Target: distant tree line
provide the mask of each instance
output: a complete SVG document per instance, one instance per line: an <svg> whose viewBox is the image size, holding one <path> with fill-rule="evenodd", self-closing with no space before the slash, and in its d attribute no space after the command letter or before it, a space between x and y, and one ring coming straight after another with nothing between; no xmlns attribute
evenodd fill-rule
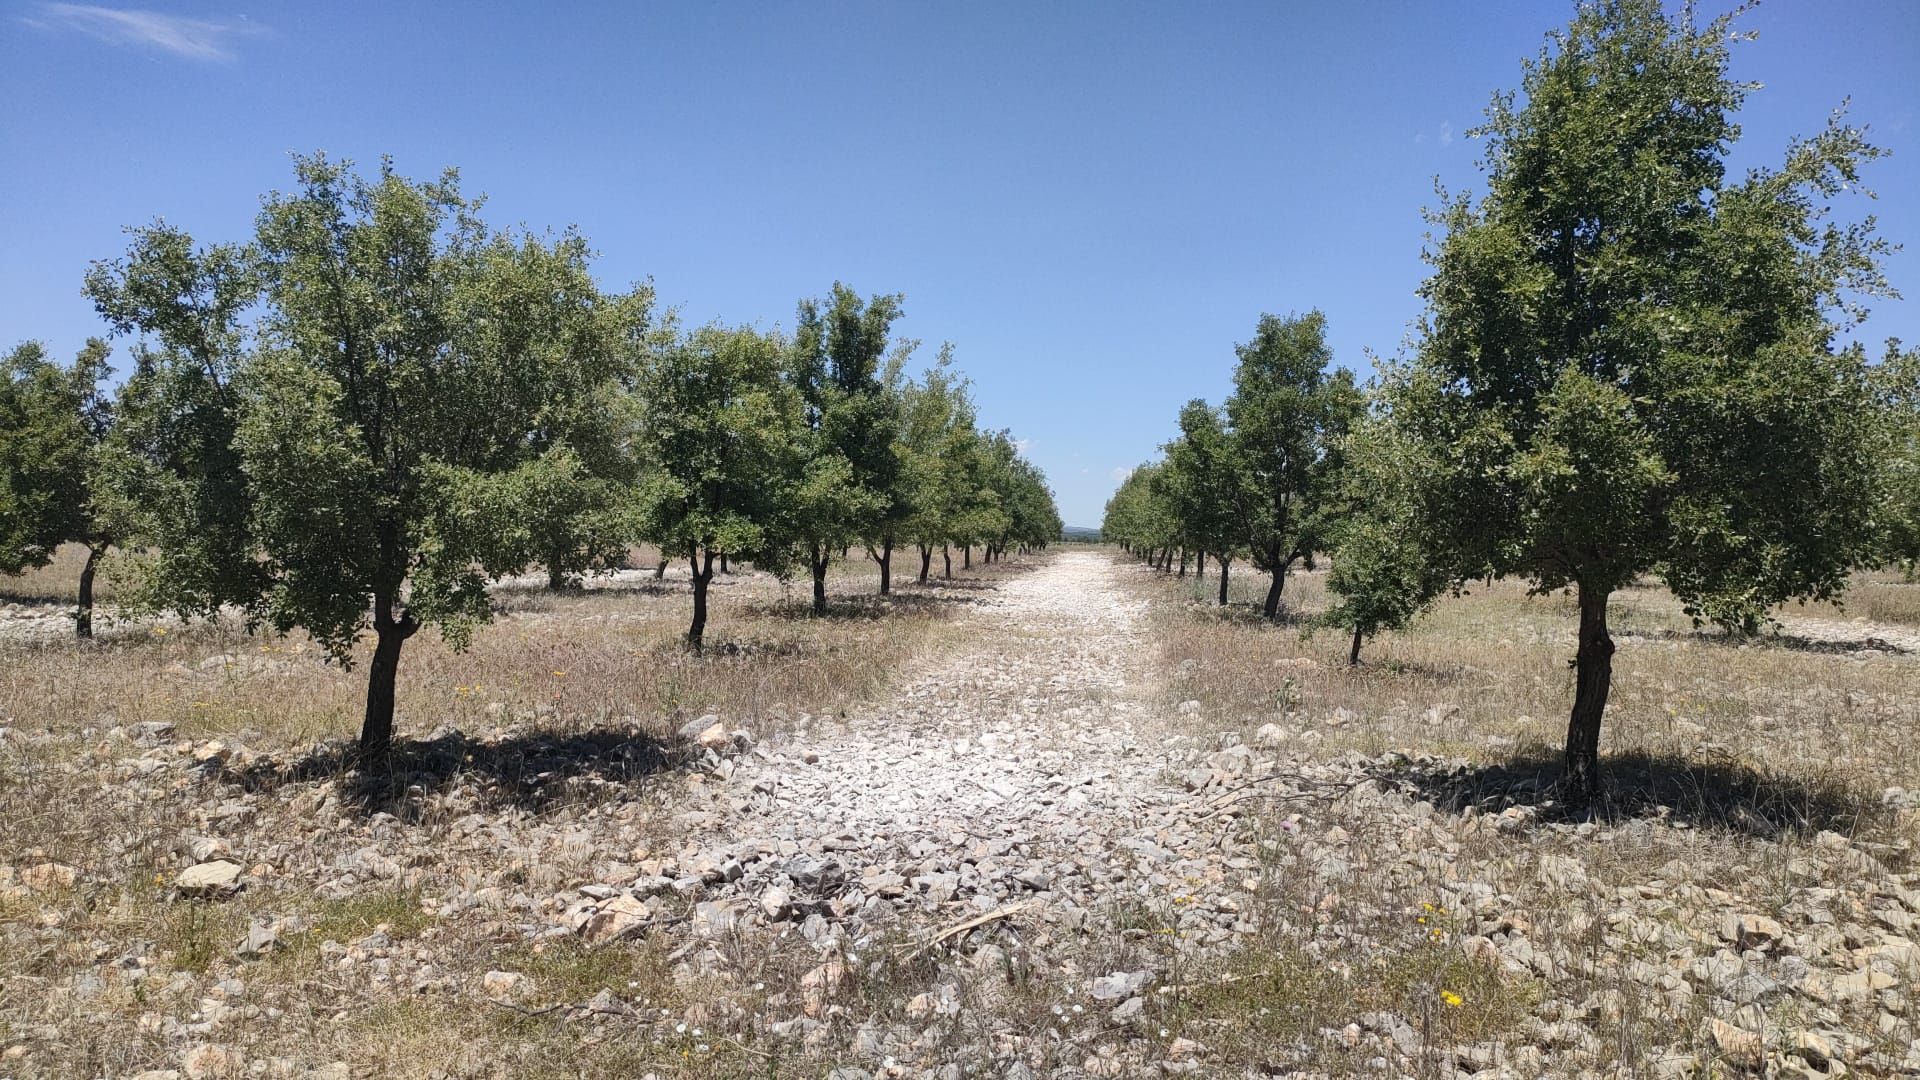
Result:
<svg viewBox="0 0 1920 1080"><path fill-rule="evenodd" d="M1841 336L1865 318L1863 299L1892 293L1879 267L1888 248L1868 219L1848 226L1829 219L1832 198L1860 188L1860 168L1882 153L1838 112L1817 136L1793 143L1782 164L1729 177L1724 160L1740 133L1734 117L1749 87L1727 75L1732 15L1700 26L1650 0L1588 3L1525 69L1521 95L1497 95L1483 128L1488 191L1478 199L1443 194L1427 256L1434 270L1421 291L1427 309L1407 358L1384 366L1367 394L1331 362L1321 314L1262 319L1244 346L1225 407L1189 402L1161 459L1136 469L1108 503L1102 534L1163 569L1214 560L1224 605L1230 569L1243 558L1272 579L1263 610L1276 615L1288 569L1330 554L1333 607L1319 620L1350 630L1352 662L1369 636L1402 626L1439 596L1477 581L1518 575L1539 592L1571 590L1579 608L1575 695L1565 744L1569 790L1592 794L1614 646L1607 627L1609 597L1647 574L1659 577L1697 621L1755 630L1782 601L1836 598L1858 567L1920 561L1920 356L1891 341L1878 364Z"/></svg>
<svg viewBox="0 0 1920 1080"><path fill-rule="evenodd" d="M204 246L164 222L133 230L127 253L92 267L84 288L115 334L132 338L132 370L110 391L107 344L92 340L70 366L31 343L13 349L0 368L0 573L46 564L66 542L87 548L75 627L90 635L95 564L115 551L120 601L129 612L212 617L227 609L280 634L301 627L342 663L369 630L374 640L360 748L377 758L391 745L395 681L404 642L429 625L459 648L491 617L487 581L542 566L555 588L625 560L631 544L646 542L691 568L693 612L685 642L702 648L715 561L744 560L780 575L808 573L815 612L825 611L828 567L854 549L873 553L887 594L896 551L917 551L920 582L958 546L965 564L1056 541L1062 527L1045 479L1004 431L983 431L949 345L921 376L905 374L916 343L892 339L901 296L862 297L838 283L825 300L803 300L792 333L715 325L688 328L657 311L650 285L609 293L595 283L583 237L496 231L449 173L423 183L317 156L297 160L295 190L266 197L250 242Z"/></svg>

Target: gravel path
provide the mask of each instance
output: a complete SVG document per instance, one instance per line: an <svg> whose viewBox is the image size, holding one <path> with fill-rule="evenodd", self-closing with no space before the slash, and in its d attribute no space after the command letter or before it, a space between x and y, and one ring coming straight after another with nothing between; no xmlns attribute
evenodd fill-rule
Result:
<svg viewBox="0 0 1920 1080"><path fill-rule="evenodd" d="M885 704L841 723L820 725L719 767L730 781L682 819L701 839L679 868L739 862L745 871L730 892L763 898L768 888L800 895L813 887L840 897L834 908L867 924L892 914L985 912L1025 899L1050 920L1076 926L1103 903L1180 900L1190 941L1214 943L1251 928L1239 922L1237 894L1253 886L1254 860L1227 817L1207 818L1212 799L1179 779L1204 748L1158 724L1147 699L1145 604L1117 589L1114 563L1096 553L1062 553L1025 576L1006 581L966 616L964 650L921 674ZM1237 746L1218 763L1229 776L1253 765L1251 750Z"/></svg>

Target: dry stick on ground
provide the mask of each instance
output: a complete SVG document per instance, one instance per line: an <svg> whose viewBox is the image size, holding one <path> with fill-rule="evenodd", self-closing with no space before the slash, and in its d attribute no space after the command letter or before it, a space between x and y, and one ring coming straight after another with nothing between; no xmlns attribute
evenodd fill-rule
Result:
<svg viewBox="0 0 1920 1080"><path fill-rule="evenodd" d="M539 1017L565 1009L573 1007L571 1003L562 1002L536 1010L527 1008L511 1003L489 998L481 998L496 1007L512 1011L527 1017ZM473 1001L471 995L462 994L461 996Z"/></svg>
<svg viewBox="0 0 1920 1080"><path fill-rule="evenodd" d="M903 957L906 961L911 961L941 942L991 922L1006 918L1023 910L1030 905L1028 901L1023 901L1011 905L1007 905L942 930Z"/></svg>
<svg viewBox="0 0 1920 1080"><path fill-rule="evenodd" d="M768 1061L776 1060L775 1055L769 1052L758 1050L747 1046L732 1036L722 1036L726 1041L742 1051Z"/></svg>

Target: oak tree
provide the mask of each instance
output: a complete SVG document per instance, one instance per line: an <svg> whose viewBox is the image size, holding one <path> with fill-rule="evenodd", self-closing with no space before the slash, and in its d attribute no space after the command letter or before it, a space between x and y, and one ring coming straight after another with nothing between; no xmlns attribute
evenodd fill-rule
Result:
<svg viewBox="0 0 1920 1080"><path fill-rule="evenodd" d="M1614 649L1607 622L1610 595L1643 574L1657 571L1697 618L1744 623L1788 597L1828 597L1840 592L1872 529L1871 405L1861 350L1836 344L1836 328L1862 316L1857 297L1885 290L1871 219L1850 226L1826 219L1828 199L1858 185L1860 167L1880 153L1838 115L1815 137L1793 143L1781 165L1729 177L1725 161L1740 132L1734 118L1750 87L1728 75L1732 16L1695 26L1689 13L1670 17L1657 0L1591 2L1524 67L1521 94L1497 96L1479 133L1488 143L1485 195L1452 197L1436 212L1425 326L1395 409L1434 451L1437 500L1450 508L1439 554L1455 581L1491 575L1523 575L1539 590L1573 589L1579 609L1575 696L1566 738L1566 781L1577 796L1593 794Z"/></svg>
<svg viewBox="0 0 1920 1080"><path fill-rule="evenodd" d="M374 177L360 176L349 164L316 156L296 160L296 189L266 198L250 245L198 250L182 235L161 229L142 233L125 261L97 267L92 289L102 309L159 344L146 353L130 444L131 497L155 523L183 498L210 501L208 519L236 532L199 544L163 526L145 533L161 549L147 579L148 593L160 606L212 615L225 600L280 633L301 627L343 664L367 630L375 636L359 747L370 760L384 758L392 742L396 677L403 644L423 627L435 626L458 648L491 614L485 582L529 563L524 500L570 468L566 449L537 438L564 401L595 386L612 366L584 243L569 233L555 241L491 231L450 171L435 181L410 182L384 162ZM176 396L192 408L170 415L164 405ZM239 567L202 565L224 557Z"/></svg>
<svg viewBox="0 0 1920 1080"><path fill-rule="evenodd" d="M111 427L111 404L102 389L109 351L103 340L91 339L69 367L60 366L47 357L44 347L36 342L23 343L0 360L0 574L15 574L50 563L61 544L80 543L88 552L79 579L74 618L77 637L92 637L94 584L98 563L113 541L109 501L101 496L101 455Z"/></svg>
<svg viewBox="0 0 1920 1080"><path fill-rule="evenodd" d="M690 649L701 650L708 617L708 594L716 557L775 561L800 453L800 401L784 377L785 343L751 329L708 326L671 341L651 354L638 381L636 457L645 463L635 494L641 533L659 546L663 555L688 559L692 576L692 619L685 639Z"/></svg>
<svg viewBox="0 0 1920 1080"><path fill-rule="evenodd" d="M1225 403L1236 469L1231 501L1239 539L1255 568L1271 576L1262 614L1276 617L1287 573L1296 562L1310 563L1324 541L1329 519L1324 512L1343 437L1363 411L1363 398L1346 369L1328 370L1333 357L1325 339L1326 321L1319 311L1300 316L1261 316L1254 340L1239 346L1233 392Z"/></svg>

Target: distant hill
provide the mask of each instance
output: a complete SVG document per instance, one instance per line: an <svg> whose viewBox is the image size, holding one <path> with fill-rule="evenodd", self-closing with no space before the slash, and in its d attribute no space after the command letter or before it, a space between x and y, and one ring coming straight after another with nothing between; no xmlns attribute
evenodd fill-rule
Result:
<svg viewBox="0 0 1920 1080"><path fill-rule="evenodd" d="M1064 542L1073 542L1097 543L1101 542L1101 533L1099 529L1079 526L1066 526L1062 529Z"/></svg>

